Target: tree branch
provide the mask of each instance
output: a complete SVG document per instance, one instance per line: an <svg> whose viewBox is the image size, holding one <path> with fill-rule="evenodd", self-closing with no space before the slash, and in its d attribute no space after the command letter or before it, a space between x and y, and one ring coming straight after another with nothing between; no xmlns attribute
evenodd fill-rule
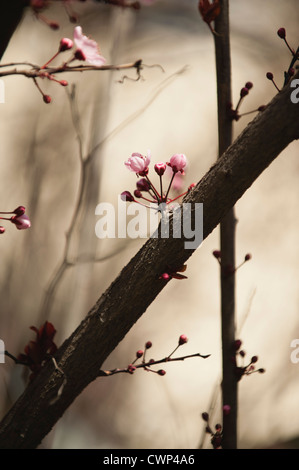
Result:
<svg viewBox="0 0 299 470"><path fill-rule="evenodd" d="M30 384L1 422L0 435L0 448L20 449L25 448L36 448L69 406L88 384L97 378L102 364L169 281L158 279L168 266L178 267L185 263L195 250L185 249L183 238L150 238L132 259L97 302L71 336L64 342L55 355L56 362L64 377L50 360L43 368L40 373ZM250 186L290 142L299 138L299 105L293 104L290 99L291 88L287 85L270 103L245 129L242 133L185 198L183 202L196 203L203 203L204 213L203 237L207 237ZM56 399L64 379L66 379L62 394ZM299 78L299 72L294 78Z"/></svg>

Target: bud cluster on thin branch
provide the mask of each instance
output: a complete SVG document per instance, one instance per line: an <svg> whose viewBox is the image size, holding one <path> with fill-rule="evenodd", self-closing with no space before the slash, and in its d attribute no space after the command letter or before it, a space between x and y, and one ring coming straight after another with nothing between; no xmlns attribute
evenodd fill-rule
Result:
<svg viewBox="0 0 299 470"><path fill-rule="evenodd" d="M142 60L138 59L137 61L131 63L116 65L106 65L106 59L101 55L98 44L94 40L89 38L83 34L81 26L74 27L74 35L73 39L63 37L60 41L59 46L57 51L45 64L41 66L27 62L16 62L0 65L0 77L12 75L22 75L33 80L36 87L43 97L43 101L47 104L51 103L52 99L50 95L44 93L42 90L38 80L49 80L58 84L64 87L69 86L66 80L60 80L56 78L57 74L69 72L80 72L104 70L116 70L135 69L137 74L136 80L141 79L141 71L143 67ZM59 55L66 51L72 51L70 57L59 66L49 66ZM75 61L80 61L87 62L88 65L70 65ZM29 67L25 69L20 69L17 67L26 65ZM14 67L11 69L5 70L9 67Z"/></svg>
<svg viewBox="0 0 299 470"><path fill-rule="evenodd" d="M203 355L199 353L177 357L172 357L179 347L187 343L188 339L186 335L182 334L179 338L178 343L174 350L167 356L161 359L157 360L152 359L146 360L146 353L152 346L152 342L148 340L145 344L144 349L136 351L136 357L127 367L120 369L119 368L111 370L105 371L101 370L99 373L99 376L109 376L114 375L118 373L127 373L132 374L138 369L142 369L146 371L154 372L163 377L167 372L163 369L157 369L159 370L152 369L152 366L176 361L183 361L183 360L195 357L200 357L204 359L210 357L210 354L206 355Z"/></svg>

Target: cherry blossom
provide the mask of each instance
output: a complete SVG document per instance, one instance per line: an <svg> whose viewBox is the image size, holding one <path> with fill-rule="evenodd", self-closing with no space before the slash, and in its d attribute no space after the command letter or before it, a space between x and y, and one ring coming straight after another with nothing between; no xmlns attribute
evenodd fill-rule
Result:
<svg viewBox="0 0 299 470"><path fill-rule="evenodd" d="M187 163L187 160L185 155L183 154L174 154L171 158L169 163L168 164L172 169L174 173L180 172L183 173L183 169L184 169Z"/></svg>
<svg viewBox="0 0 299 470"><path fill-rule="evenodd" d="M96 66L100 66L105 65L106 59L100 54L98 44L93 40L88 38L87 36L83 35L81 26L76 26L74 30L74 41L77 48L76 55L76 59L84 60L90 64Z"/></svg>
<svg viewBox="0 0 299 470"><path fill-rule="evenodd" d="M131 171L136 173L137 174L144 174L148 171L148 167L151 159L151 155L150 150L147 151L147 155L146 157L139 153L132 153L131 157L129 158L127 162L125 162L125 166Z"/></svg>

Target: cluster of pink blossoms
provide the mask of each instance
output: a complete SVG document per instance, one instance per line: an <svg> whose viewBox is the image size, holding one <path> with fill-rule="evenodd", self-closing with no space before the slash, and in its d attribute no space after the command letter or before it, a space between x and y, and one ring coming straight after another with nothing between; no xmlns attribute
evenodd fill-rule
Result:
<svg viewBox="0 0 299 470"><path fill-rule="evenodd" d="M29 218L28 217L25 213L25 207L23 206L18 206L14 211L10 212L0 212L2 214L14 214L10 217L0 217L0 219L5 220L7 220L14 224L18 230L21 230L26 229L31 227L31 223ZM0 234L4 233L6 229L2 226L0 226Z"/></svg>
<svg viewBox="0 0 299 470"><path fill-rule="evenodd" d="M136 202L150 208L153 208L139 201L141 199L152 204L169 204L188 193L194 186L194 184L190 185L187 191L179 195L172 199L169 196L170 190L173 184L175 177L179 174L184 176L184 170L187 164L187 160L185 154L174 154L167 163L159 162L155 164L154 169L160 180L159 192L148 177L149 170L149 166L151 159L151 153L148 149L146 157L139 153L132 153L131 157L125 162L125 166L139 177L141 177L136 184L136 188L133 195L128 190L121 193L122 200L130 202ZM163 177L168 167L171 169L171 174L170 181L166 190L163 189ZM142 194L147 192L147 198Z"/></svg>

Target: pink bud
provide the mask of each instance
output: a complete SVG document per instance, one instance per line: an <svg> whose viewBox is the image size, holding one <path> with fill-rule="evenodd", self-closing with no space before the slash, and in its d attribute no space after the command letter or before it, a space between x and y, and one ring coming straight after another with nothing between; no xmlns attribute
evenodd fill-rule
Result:
<svg viewBox="0 0 299 470"><path fill-rule="evenodd" d="M136 369L136 367L131 364L130 364L127 369L130 374L133 374Z"/></svg>
<svg viewBox="0 0 299 470"><path fill-rule="evenodd" d="M16 225L16 228L20 230L29 228L31 227L31 223L27 215L25 214L23 214L19 216L12 216L10 220L10 221Z"/></svg>
<svg viewBox="0 0 299 470"><path fill-rule="evenodd" d="M138 358L142 357L144 353L143 350L138 350L136 353L136 357Z"/></svg>
<svg viewBox="0 0 299 470"><path fill-rule="evenodd" d="M20 216L24 214L25 212L25 207L23 206L19 206L12 212L18 216Z"/></svg>
<svg viewBox="0 0 299 470"><path fill-rule="evenodd" d="M49 24L50 28L54 30L58 30L60 26L59 27L59 23L55 22L50 22Z"/></svg>
<svg viewBox="0 0 299 470"><path fill-rule="evenodd" d="M52 99L51 96L47 95L43 95L43 99L46 104L47 104L51 103Z"/></svg>
<svg viewBox="0 0 299 470"><path fill-rule="evenodd" d="M60 80L59 83L63 86L68 86L68 82L65 80Z"/></svg>
<svg viewBox="0 0 299 470"><path fill-rule="evenodd" d="M147 341L145 345L145 348L148 349L152 347L152 342L151 341Z"/></svg>
<svg viewBox="0 0 299 470"><path fill-rule="evenodd" d="M160 370L157 371L157 372L160 376L164 376L166 373L166 371L162 369Z"/></svg>
<svg viewBox="0 0 299 470"><path fill-rule="evenodd" d="M182 334L179 338L179 345L182 345L188 342L188 339L186 335L184 334Z"/></svg>
<svg viewBox="0 0 299 470"><path fill-rule="evenodd" d="M120 196L121 196L121 200L129 202L133 202L134 200L134 198L132 194L128 191L123 191L125 192L122 192Z"/></svg>
<svg viewBox="0 0 299 470"><path fill-rule="evenodd" d="M142 196L142 195L141 191L137 190L134 191L134 196L137 198L141 198Z"/></svg>
<svg viewBox="0 0 299 470"><path fill-rule="evenodd" d="M167 280L168 280L172 277L167 273L163 273L160 277L160 279Z"/></svg>
<svg viewBox="0 0 299 470"><path fill-rule="evenodd" d="M0 226L0 234L3 234L5 232L5 228L2 226Z"/></svg>
<svg viewBox="0 0 299 470"><path fill-rule="evenodd" d="M73 41L71 39L67 38L62 38L60 41L59 52L61 52L72 49L73 47Z"/></svg>
<svg viewBox="0 0 299 470"><path fill-rule="evenodd" d="M183 154L174 154L171 158L169 164L174 172L183 172L183 170L185 167L187 163L187 160L185 155Z"/></svg>
<svg viewBox="0 0 299 470"><path fill-rule="evenodd" d="M154 169L159 176L162 176L164 173L166 169L166 164L164 162L161 162L157 163L154 167Z"/></svg>
<svg viewBox="0 0 299 470"><path fill-rule="evenodd" d="M219 250L214 250L213 252L213 256L218 259L221 258L221 251Z"/></svg>

